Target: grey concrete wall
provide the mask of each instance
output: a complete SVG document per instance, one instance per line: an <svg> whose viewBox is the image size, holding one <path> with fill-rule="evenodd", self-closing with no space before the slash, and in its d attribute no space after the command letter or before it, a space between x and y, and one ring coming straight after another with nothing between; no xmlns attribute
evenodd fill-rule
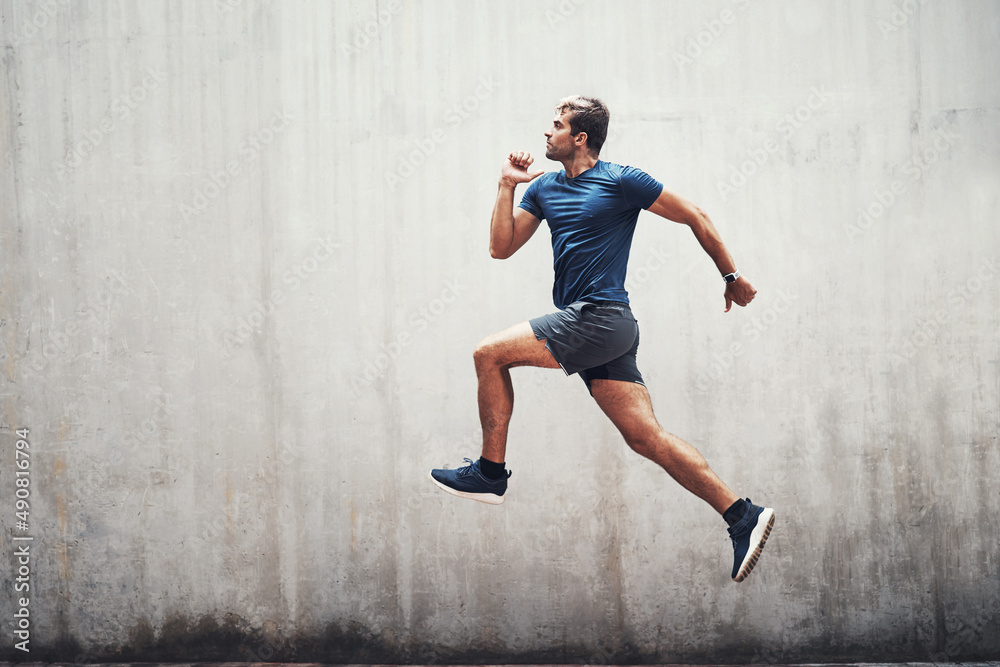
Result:
<svg viewBox="0 0 1000 667"><path fill-rule="evenodd" d="M4 659L716 662L1000 657L999 369L1000 4L986 1L433 2L2 1L0 364L0 475L4 586L0 609ZM602 158L641 167L708 211L759 295L751 307L723 314L722 281L687 230L644 212L633 248L628 287L644 340L638 356L661 422L697 446L736 492L777 507L777 527L758 569L744 585L730 581L731 547L719 516L625 446L576 378L541 369L516 369L509 501L499 508L459 501L432 488L426 470L479 452L472 349L487 334L551 309L551 258L546 228L508 262L489 259L488 224L501 159L512 148L541 152L554 100L573 91L600 95L612 109L612 132ZM17 465L29 472L27 528L17 525ZM14 648L21 609L29 609L30 654ZM29 458L17 459L17 429L28 429Z"/></svg>

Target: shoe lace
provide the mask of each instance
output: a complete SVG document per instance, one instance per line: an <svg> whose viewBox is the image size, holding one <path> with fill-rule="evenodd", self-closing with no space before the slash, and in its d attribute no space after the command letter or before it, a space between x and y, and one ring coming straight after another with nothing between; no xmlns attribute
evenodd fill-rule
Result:
<svg viewBox="0 0 1000 667"><path fill-rule="evenodd" d="M467 465L456 469L456 477L461 477L472 476L474 464L479 461L467 457L463 459ZM512 471L506 469L504 479L508 479L512 476ZM490 480L495 481L499 480Z"/></svg>
<svg viewBox="0 0 1000 667"><path fill-rule="evenodd" d="M456 476L468 476L472 474L472 470L474 462L472 458L465 457L463 461L469 465L461 467L456 470Z"/></svg>

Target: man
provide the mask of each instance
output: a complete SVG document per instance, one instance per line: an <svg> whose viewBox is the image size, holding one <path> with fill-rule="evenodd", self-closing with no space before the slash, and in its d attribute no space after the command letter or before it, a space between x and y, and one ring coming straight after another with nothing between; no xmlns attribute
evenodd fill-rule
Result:
<svg viewBox="0 0 1000 667"><path fill-rule="evenodd" d="M774 522L774 511L740 498L719 479L694 447L663 429L654 416L650 398L636 364L639 335L624 286L629 251L638 214L643 209L688 226L724 277L726 313L734 302L742 308L751 302L756 292L747 279L741 276L714 226L704 212L638 169L600 161L598 156L607 135L609 112L599 99L573 96L560 100L551 129L546 132L546 158L563 164L561 173L527 172L534 159L526 152L511 152L501 170L499 190L491 221L490 250L492 258L507 259L528 241L543 220L547 220L552 237L555 279L552 296L559 311L518 324L482 340L474 352L483 440L481 458L458 470L434 469L430 478L451 494L492 504L502 504L510 473L505 466L506 439L514 401L510 368L524 365L564 370L567 375L579 373L593 397L633 450L659 464L682 486L710 504L728 523L735 554L733 580L743 581L755 565ZM530 183L517 209L513 207L516 185Z"/></svg>

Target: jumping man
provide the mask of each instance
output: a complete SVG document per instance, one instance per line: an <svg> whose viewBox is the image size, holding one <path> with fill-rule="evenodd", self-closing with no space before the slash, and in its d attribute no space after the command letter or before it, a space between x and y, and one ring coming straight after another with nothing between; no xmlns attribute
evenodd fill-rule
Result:
<svg viewBox="0 0 1000 667"><path fill-rule="evenodd" d="M526 152L510 152L501 170L498 195L491 219L490 255L505 260L522 247L546 219L552 236L555 277L552 296L558 311L517 324L481 341L474 353L483 441L481 458L455 470L431 470L432 481L450 494L492 504L502 504L510 475L505 466L506 435L514 404L510 368L518 366L561 368L568 375L578 373L599 405L633 450L663 467L683 487L711 505L728 524L735 555L732 579L742 582L755 566L774 521L774 511L737 496L709 467L702 455L690 444L664 430L654 416L651 401L636 363L639 334L624 285L631 243L639 211L645 209L670 220L689 226L724 278L726 313L734 302L743 308L753 300L756 290L740 273L712 222L700 208L672 193L640 169L601 161L598 156L607 135L609 112L599 99L573 96L560 100L551 129L546 132L546 158L563 163L562 172L527 172L534 159ZM517 209L513 207L516 185L530 182Z"/></svg>

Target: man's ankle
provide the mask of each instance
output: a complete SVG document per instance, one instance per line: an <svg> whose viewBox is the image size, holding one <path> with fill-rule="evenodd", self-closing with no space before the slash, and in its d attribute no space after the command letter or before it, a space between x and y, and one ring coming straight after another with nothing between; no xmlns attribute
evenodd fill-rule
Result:
<svg viewBox="0 0 1000 667"><path fill-rule="evenodd" d="M745 500L741 498L736 501L724 512L723 517L729 526L733 525L744 517L748 504Z"/></svg>
<svg viewBox="0 0 1000 667"><path fill-rule="evenodd" d="M479 461L481 473L489 479L500 479L504 477L506 470L504 462L497 463L483 457L481 457Z"/></svg>

